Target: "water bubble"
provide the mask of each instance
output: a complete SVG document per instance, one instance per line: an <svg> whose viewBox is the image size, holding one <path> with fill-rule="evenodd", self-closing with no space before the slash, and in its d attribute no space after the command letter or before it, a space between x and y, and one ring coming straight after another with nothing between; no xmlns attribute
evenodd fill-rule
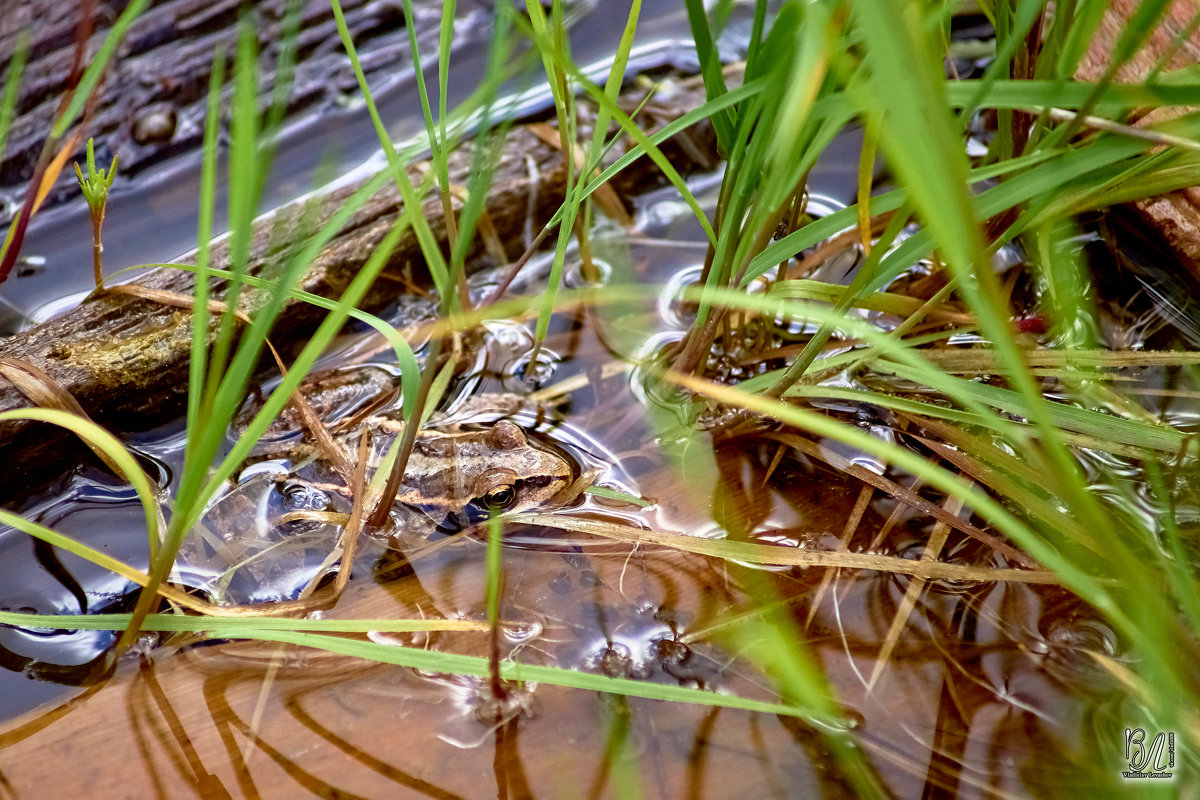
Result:
<svg viewBox="0 0 1200 800"><path fill-rule="evenodd" d="M133 122L131 129L131 136L136 143L143 146L155 143L165 143L171 141L175 134L178 122L178 116L176 110L169 105L157 104L141 110Z"/></svg>
<svg viewBox="0 0 1200 800"><path fill-rule="evenodd" d="M853 457L850 462L880 475L886 471L886 460L880 456L863 452ZM894 430L888 426L875 424L866 426L870 434L875 438L889 445L896 445Z"/></svg>
<svg viewBox="0 0 1200 800"><path fill-rule="evenodd" d="M592 288L605 285L610 282L613 272L613 267L608 261L593 257L592 264L597 274L592 279L585 276L582 262L574 262L568 265L564 277L564 284L569 288Z"/></svg>
<svg viewBox="0 0 1200 800"><path fill-rule="evenodd" d="M530 358L529 354L520 356L507 363L503 369L505 388L513 392L535 390L546 384L554 375L561 361L561 356L546 348L540 348L535 359Z"/></svg>
<svg viewBox="0 0 1200 800"><path fill-rule="evenodd" d="M533 692L527 688L520 688L515 685L507 685L503 696L497 696L489 687L481 686L474 697L474 715L477 721L486 725L495 725L521 718L533 717ZM526 687L532 686L532 684L525 684Z"/></svg>
<svg viewBox="0 0 1200 800"><path fill-rule="evenodd" d="M503 636L510 642L516 645L523 644L538 638L544 633L544 625L538 621L531 622L509 622L501 625L500 630Z"/></svg>
<svg viewBox="0 0 1200 800"><path fill-rule="evenodd" d="M816 218L824 217L846 208L846 204L833 197L826 195L813 193L807 196L805 206L805 212L809 215Z"/></svg>
<svg viewBox="0 0 1200 800"><path fill-rule="evenodd" d="M824 439L818 445L823 455L829 458L845 458L851 463L881 475L886 471L887 461L881 457L832 439ZM890 444L894 444L894 435L890 427L877 425L865 426L875 436Z"/></svg>
<svg viewBox="0 0 1200 800"><path fill-rule="evenodd" d="M500 347L511 351L524 350L530 350L534 345L533 337L525 326L507 321L486 321L483 326L491 340Z"/></svg>
<svg viewBox="0 0 1200 800"><path fill-rule="evenodd" d="M285 486L281 492L284 507L288 511L323 511L329 509L332 504L332 500L326 492L309 485L301 483L292 483Z"/></svg>
<svg viewBox="0 0 1200 800"><path fill-rule="evenodd" d="M608 642L599 650L588 655L585 661L585 668L612 678L626 678L631 676L634 670L632 654L629 648L625 644Z"/></svg>
<svg viewBox="0 0 1200 800"><path fill-rule="evenodd" d="M816 728L837 734L851 732L863 726L866 721L865 715L854 709L843 708L841 718L816 718L809 720L809 724ZM853 748L853 743L849 743Z"/></svg>
<svg viewBox="0 0 1200 800"><path fill-rule="evenodd" d="M685 419L690 405L687 401L688 395L676 386L659 379L659 368L663 366L661 355L666 348L682 340L682 332L669 331L650 336L635 355L636 366L629 372L629 381L630 391L638 401L645 405L654 405L675 415L682 421L691 422Z"/></svg>
<svg viewBox="0 0 1200 800"><path fill-rule="evenodd" d="M27 324L22 326L20 330L26 330L68 310L73 309L80 305L88 295L88 291L80 291L58 298L49 301L35 308L27 313Z"/></svg>
<svg viewBox="0 0 1200 800"><path fill-rule="evenodd" d="M28 634L38 636L56 636L62 633L62 629L37 626L13 626L15 629ZM35 614L39 613L37 609L29 606L22 606L18 608L4 608L2 610L12 613L31 614Z"/></svg>
<svg viewBox="0 0 1200 800"><path fill-rule="evenodd" d="M377 644L393 647L427 647L429 642L429 631L398 632L368 631L366 635L369 640Z"/></svg>
<svg viewBox="0 0 1200 800"><path fill-rule="evenodd" d="M636 222L636 227L640 230L650 230L668 227L677 220L692 213L690 206L680 200L661 200L646 205L639 213Z"/></svg>
<svg viewBox="0 0 1200 800"><path fill-rule="evenodd" d="M1111 674L1096 656L1112 659L1120 657L1120 643L1115 631L1101 620L1089 617L1079 618L1073 615L1061 615L1050 621L1043 639L1031 646L1030 651L1042 655L1042 666L1045 671L1070 689L1083 694L1102 695L1110 693L1116 688Z"/></svg>
<svg viewBox="0 0 1200 800"><path fill-rule="evenodd" d="M693 265L677 272L668 279L659 295L657 309L660 317L665 325L678 329L687 329L695 320L695 304L684 300L682 296L687 287L698 284L703 271L703 265Z"/></svg>
<svg viewBox="0 0 1200 800"><path fill-rule="evenodd" d="M855 245L840 251L834 254L824 261L809 275L811 279L833 284L846 284L862 261L861 246Z"/></svg>
<svg viewBox="0 0 1200 800"><path fill-rule="evenodd" d="M653 653L655 657L664 667L677 666L687 661L691 656L691 651L688 645L671 638L661 638L652 643Z"/></svg>
<svg viewBox="0 0 1200 800"><path fill-rule="evenodd" d="M672 637L664 637L656 640L652 645L652 657L666 674L681 682L693 683L698 686L713 686L722 679L721 666L726 657L716 659L709 655L701 655L692 647Z"/></svg>
<svg viewBox="0 0 1200 800"><path fill-rule="evenodd" d="M240 486L248 483L258 476L263 476L268 480L283 479L291 473L291 467L287 460L279 459L270 459L247 466L238 476L236 483Z"/></svg>

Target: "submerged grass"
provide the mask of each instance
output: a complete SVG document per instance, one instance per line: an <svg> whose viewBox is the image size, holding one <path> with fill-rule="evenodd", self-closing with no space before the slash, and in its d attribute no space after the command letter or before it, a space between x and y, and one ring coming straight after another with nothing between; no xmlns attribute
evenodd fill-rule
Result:
<svg viewBox="0 0 1200 800"><path fill-rule="evenodd" d="M447 127L447 74L455 3L444 3L438 60L438 108L430 102L415 39L410 40L432 165L425 182L414 185L379 116L338 0L331 0L337 26L389 164L269 276L245 275L254 218L286 92L278 90L261 131L254 36L244 20L233 64L228 186L231 270L210 267L224 55L214 59L204 140L186 455L161 548L156 531L158 506L135 465L127 473L146 507L153 562L134 614L90 618L70 627L125 627L124 645L141 629L206 631L213 638L256 638L433 670L506 680L541 681L610 693L803 716L820 723L849 783L864 797L883 792L824 677L774 588L758 576L746 579L764 611L729 629L727 640L775 679L782 705L502 660L406 649L323 635L321 631L418 630L419 621L279 621L180 617L153 613L178 547L349 317L366 320L387 335L401 364L404 413L411 424L425 417L453 374L435 344L422 375L407 343L391 327L356 308L406 230L414 231L439 296L446 331L464 330L489 315L538 307L537 340L544 338L553 311L575 301L601 305L658 291L655 287L607 287L582 293L558 293L571 242L585 252L592 194L640 155L653 159L697 215L709 241L694 325L668 364L642 365L675 391L693 424L706 402L779 424L781 442L801 431L870 453L970 508L992 544L1000 536L1021 568L997 570L850 553L785 552L744 542L697 540L679 548L744 563L894 570L929 580L1015 580L1066 585L1111 622L1129 653L1124 663L1105 661L1156 725L1183 733L1189 759L1200 745L1200 688L1195 669L1200 649L1200 594L1188 536L1176 520L1177 508L1195 475L1193 433L1156 419L1107 384L1100 368L1197 360L1194 354L1112 357L1097 347L1088 276L1066 251L1075 231L1072 215L1199 182L1200 161L1186 144L1200 133L1200 114L1184 114L1142 139L1123 126L1088 123L1103 114L1120 123L1129 107L1200 105L1200 77L1195 70L1121 87L1110 80L1154 29L1165 3L1143 3L1121 34L1106 75L1094 86L1072 78L1099 21L1096 3L1021 1L983 6L996 29L995 57L978 80L951 81L943 71L949 6L877 0L783 2L774 14L755 1L743 84L729 86L716 53L727 2L709 14L700 0L687 0L687 11L709 101L651 135L617 104L641 10L635 1L604 87L592 84L570 57L563 4L529 2L524 18L499 4L490 76L461 114L481 114L471 184L456 206L446 162L458 136ZM543 295L476 311L463 290L468 244L479 226L493 163L490 116L518 35L537 53L552 90L568 176L562 206L546 228L558 238ZM315 298L294 288L319 250L384 181L395 181L406 209L340 300ZM330 312L226 458L216 461L277 316L296 298ZM857 204L815 220L807 214L806 176L836 134L854 122L869 130ZM658 146L673 134L702 119L711 120L726 167L716 212L710 221ZM1077 453L1080 446L1137 457L1164 516L1158 521L1114 511L1092 488ZM1025 246L1050 320L1053 349L1034 351L1016 334L1008 289L992 266L996 250L1013 241ZM746 355L752 324L812 326L800 352L763 354L774 366L735 388L709 379L723 355ZM788 271L811 248L854 227L868 252L848 286L832 286ZM921 454L805 405L814 398L836 398L888 409L920 426ZM947 279L935 302L888 288L920 260ZM822 385L821 377L846 369L903 379L911 391L874 391ZM70 426L124 464L133 460L102 432L56 412L27 412L23 416ZM968 159L962 135L982 111L995 112L996 128L986 156ZM420 202L436 184L450 241L436 241ZM577 140L578 93L596 103L600 122L586 147ZM897 188L871 196L869 176L877 145ZM613 713L608 762L627 750L627 707ZM971 329L983 339L976 351L929 350L938 341ZM491 589L502 583L498 520L492 524L487 566ZM855 307L906 320L890 332L848 314ZM4 613L0 624L56 627L69 620ZM0 144L11 115L16 58L0 104ZM53 543L135 579L95 552L59 536ZM209 320L210 281L226 281L224 314ZM620 537L619 527L571 519L568 530ZM606 166L603 157L620 134L636 142L632 151ZM1053 368L1068 401L1047 398L1041 370ZM625 529L640 544L672 545L670 534ZM53 534L3 512L2 520L42 539ZM825 342L841 339L851 351L822 358ZM961 376L971 371L1002 377L1004 387ZM498 596L488 589L488 620L499 624ZM759 295L754 282L775 275L771 291ZM408 455L392 451L396 482ZM630 767L622 767L612 781L631 786ZM944 328L911 332L919 317ZM376 474L369 494L386 494Z"/></svg>

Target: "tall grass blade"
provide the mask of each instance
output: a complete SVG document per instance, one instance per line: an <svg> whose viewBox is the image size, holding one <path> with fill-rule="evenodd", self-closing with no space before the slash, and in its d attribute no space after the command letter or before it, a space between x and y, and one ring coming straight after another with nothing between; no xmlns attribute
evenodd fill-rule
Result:
<svg viewBox="0 0 1200 800"><path fill-rule="evenodd" d="M716 99L727 91L716 46L702 0L685 0L688 20L705 84L708 100ZM719 155L726 156L732 151L735 125L732 112L725 110L719 110L711 118L717 134Z"/></svg>
<svg viewBox="0 0 1200 800"><path fill-rule="evenodd" d="M2 156L16 105L20 84L28 54L30 33L26 30L22 30L17 36L14 50L9 59L3 93L0 97L0 156Z"/></svg>
<svg viewBox="0 0 1200 800"><path fill-rule="evenodd" d="M353 68L359 87L375 128L377 136L386 156L390 171L407 209L420 209L422 199L414 187L380 117L360 62L339 0L330 0L340 39ZM447 312L457 310L458 301L445 259L428 223L422 214L415 214L412 220L413 229L442 302L443 310Z"/></svg>
<svg viewBox="0 0 1200 800"><path fill-rule="evenodd" d="M195 304L193 309L192 340L189 364L189 383L187 421L188 438L198 435L205 413L204 404L209 343L209 329L210 257L216 189L220 116L220 92L224 77L225 57L219 52L214 55L209 84L202 157L197 225L197 250L195 262Z"/></svg>

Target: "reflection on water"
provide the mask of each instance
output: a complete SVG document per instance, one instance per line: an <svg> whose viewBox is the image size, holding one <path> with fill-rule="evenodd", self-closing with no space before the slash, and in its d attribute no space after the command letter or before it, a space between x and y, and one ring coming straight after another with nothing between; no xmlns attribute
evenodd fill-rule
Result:
<svg viewBox="0 0 1200 800"><path fill-rule="evenodd" d="M290 795L476 797L622 797L633 782L649 797L841 797L851 790L831 750L815 728L799 719L525 684L498 704L486 680L358 660L316 650L258 642L221 642L199 647L188 636L166 637L125 661L98 693L84 689L107 664L111 633L0 628L3 778L13 788L45 786L48 764L72 764L53 775L56 793L145 796L180 786L206 797ZM869 760L895 797L1057 794L1119 763L1119 743L1100 734L1124 723L1117 681L1102 659L1123 662L1123 643L1092 611L1060 588L965 580L932 582L921 592L895 645L884 645L914 579L884 572L787 567L764 569L652 545L638 546L519 523L505 528L499 656L527 663L766 700L775 700L771 682L742 657L744 644L725 637L730 622L755 616L763 600L746 587L767 583L828 678ZM944 499L887 464L830 442L815 442L810 453L781 445L776 430L758 422L726 431L714 423L701 432L681 427L683 399L615 355L647 361L680 338L695 311L679 301L679 291L697 279L705 248L699 228L672 195L660 193L641 199L634 235L597 236L593 243L606 280L661 284L661 295L621 306L577 309L556 316L548 343L538 351L528 322L490 321L434 424L476 424L509 419L605 487L651 506L596 494L560 513L794 550L849 550L919 560L935 526L929 515L826 465L843 459L936 504ZM334 488L296 480L290 448L303 439L293 422L269 435L184 548L178 581L211 597L242 603L291 598L322 576L340 525L306 513L346 512L349 500ZM392 540L368 539L358 554L347 593L325 618L485 620L485 548L479 530L469 526ZM0 532L0 608L53 614L126 610L132 586L125 580L7 530ZM135 496L97 468L66 477L51 498L29 501L25 514L143 570L147 559L146 529ZM396 405L395 371L365 335L341 341L322 367L373 378L339 385L322 413L332 420L384 413ZM1082 451L1080 457L1110 507L1149 520L1159 514L1139 466L1129 460ZM485 656L490 644L484 633L368 633L379 644ZM183 443L177 425L131 437L165 476L178 469ZM817 407L891 442L896 424L887 411L831 400ZM951 532L938 560L966 566L1007 567L1004 556ZM852 252L823 266L822 278L846 282L859 259ZM538 398L488 410L471 406L480 396L536 393ZM1154 395L1155 413L1194 416L1194 402ZM404 300L391 312L396 320L418 321L429 313ZM718 183L713 175L693 182L696 195L711 205ZM568 253L569 284L582 285L577 254ZM1170 385L1171 375L1144 374L1147 389ZM859 387L858 375L841 373L830 384ZM796 326L775 332L782 342L804 332ZM472 288L482 295L493 287L483 275ZM854 147L851 133L834 148Z"/></svg>
<svg viewBox="0 0 1200 800"><path fill-rule="evenodd" d="M620 781L635 779L651 797L800 797L849 791L830 750L815 729L796 720L733 710L619 698L528 683L498 706L486 680L352 660L318 651L245 641L194 648L167 639L139 672L130 659L105 689L61 715L18 717L1 737L8 780L18 787L34 780L43 758L117 742L143 766L136 774L193 787L197 792L277 795L296 787L373 797L404 790L432 797L621 795ZM1078 754L1119 745L1094 739L1103 719L1120 719L1117 686L1095 657L1122 659L1121 643L1094 614L1063 590L1014 584L936 581L919 598L885 668L872 680L887 631L913 579L887 573L776 568L766 573L825 672L872 764L895 796L1053 793L1064 784L1078 785L1104 758ZM489 323L471 371L452 394L443 420L483 422L506 416L571 456L580 469L600 469L599 484L656 502L646 509L596 496L569 512L702 536L725 536L786 548L841 548L919 559L933 527L927 515L853 480L751 428L738 435L688 434L646 416L658 403L626 369L613 369L610 344L639 330L660 346L683 323L652 299L639 308L571 312L556 320L535 379L528 377L529 327L513 322ZM722 635L726 623L757 608L746 566L658 547L630 545L523 525L506 527L501 657L619 677L770 700L770 684ZM292 597L316 574L339 528L314 521L278 522L284 512L345 506L345 498L279 477L280 455L269 441L261 458L207 514L207 528L259 538L267 554L251 569L205 572L197 545L185 553L184 583L243 602ZM371 540L359 554L348 593L326 617L484 619L485 548L477 530L407 540L400 550ZM43 611L110 610L125 603L130 586L68 557L55 559L10 531L3 545L30 565L3 587L0 606ZM134 499L89 471L35 516L71 534L100 536L113 553L144 566L144 528ZM8 630L0 641L13 668L46 680L83 685L112 635ZM655 244L644 229L632 238L622 261L671 287L698 256L691 243ZM486 654L483 633L370 634L373 642L461 653ZM485 413L470 407L471 397L537 387L558 398L560 385L582 386L554 405L526 403ZM940 560L965 565L1007 567L1000 555L954 533ZM138 446L170 467L182 444L174 428L138 437ZM356 390L332 395L332 414L352 414L365 400ZM60 776L63 790L89 788L93 774L83 769ZM882 463L862 465L940 501ZM1128 465L1095 460L1096 473L1117 475ZM366 368L394 380L385 361ZM850 420L861 409L829 408ZM122 772L123 787L144 780Z"/></svg>

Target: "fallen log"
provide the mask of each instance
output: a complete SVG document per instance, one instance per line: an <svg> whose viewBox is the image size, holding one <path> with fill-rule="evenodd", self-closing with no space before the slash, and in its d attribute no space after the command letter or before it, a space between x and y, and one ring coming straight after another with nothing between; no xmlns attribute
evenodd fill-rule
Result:
<svg viewBox="0 0 1200 800"><path fill-rule="evenodd" d="M1200 4L1192 0L1174 0L1144 44L1113 76L1115 81L1134 83L1143 81L1162 59L1166 71L1194 65L1200 60L1200 32L1190 26L1200 12ZM1134 201L1130 206L1137 216L1158 234L1195 278L1200 280L1200 186ZM1096 34L1076 74L1077 80L1098 81L1109 67L1113 51L1129 20L1139 6L1138 0L1112 0L1104 14ZM1134 124L1145 125L1183 113L1183 108L1134 116Z"/></svg>
<svg viewBox="0 0 1200 800"><path fill-rule="evenodd" d="M67 390L101 424L123 430L143 429L179 414L185 396L191 337L191 312L123 294L99 293L73 309L30 330L0 342L0 357L31 361ZM485 206L509 259L524 250L522 236L530 215L537 226L546 223L563 201L567 165L561 150L546 143L531 124L512 128L505 137ZM298 288L325 297L338 297L392 226L404 206L394 183L389 183L352 216L310 266ZM256 221L247 272L255 276L270 270L291 254L295 237L321 226L364 181L340 188L320 199L314 215L304 201L291 204ZM16 483L24 487L63 459L62 438L49 426L27 423L0 424L0 456L26 472ZM663 145L663 153L681 174L715 167L715 142L707 124L696 125ZM640 112L639 123L652 131L704 102L702 88L685 86L669 97L657 97ZM290 303L272 331L272 340L284 346L301 340L325 316L323 311L298 301ZM615 176L610 184L622 198L662 183L662 173L645 157ZM159 268L136 282L151 289L191 294L195 283L190 272ZM406 232L384 270L395 274L410 266L420 269L425 264L414 233ZM467 146L449 155L450 184L467 185L471 156ZM422 211L443 248L447 237L439 197L425 198ZM360 307L375 311L396 296L396 281L377 281ZM0 410L28 407L29 401L7 381L0 381ZM220 240L212 248L211 266L228 267L228 245ZM477 236L469 270L490 265ZM622 101L632 109L645 97L645 90L637 90ZM409 177L418 184L426 165L409 165ZM626 149L619 143L608 156L615 159ZM222 297L224 284L216 282L212 297ZM591 137L589 124L583 120L581 137Z"/></svg>
<svg viewBox="0 0 1200 800"><path fill-rule="evenodd" d="M283 34L288 0L157 0L134 22L120 44L87 112L86 135L94 137L99 161L107 164L115 153L120 156L120 182L181 153L195 151L201 144L213 53L231 54L236 51L239 15L252 14L260 57L264 97L270 97L286 38ZM0 193L18 196L29 181L59 111L59 100L70 86L82 15L91 10L83 29L88 55L96 53L125 3L33 0L12 5L0 19L0 75L6 74L21 37L28 35L28 60L18 93L17 114L0 157ZM329 0L305 0L299 5L292 86L286 102L286 116L293 122L306 115L329 114L345 96L359 92L353 70L342 49ZM389 0L342 0L342 10L372 86L385 85L388 76L400 73L412 63L401 6ZM442 3L415 3L415 34L427 59L435 50ZM79 190L68 168L47 199L49 205L79 196ZM487 47L488 25L467 26L455 45ZM487 4L475 0L457 3L458 18L487 14ZM15 207L0 208L0 226L10 220ZM86 140L80 140L71 159L82 160Z"/></svg>

